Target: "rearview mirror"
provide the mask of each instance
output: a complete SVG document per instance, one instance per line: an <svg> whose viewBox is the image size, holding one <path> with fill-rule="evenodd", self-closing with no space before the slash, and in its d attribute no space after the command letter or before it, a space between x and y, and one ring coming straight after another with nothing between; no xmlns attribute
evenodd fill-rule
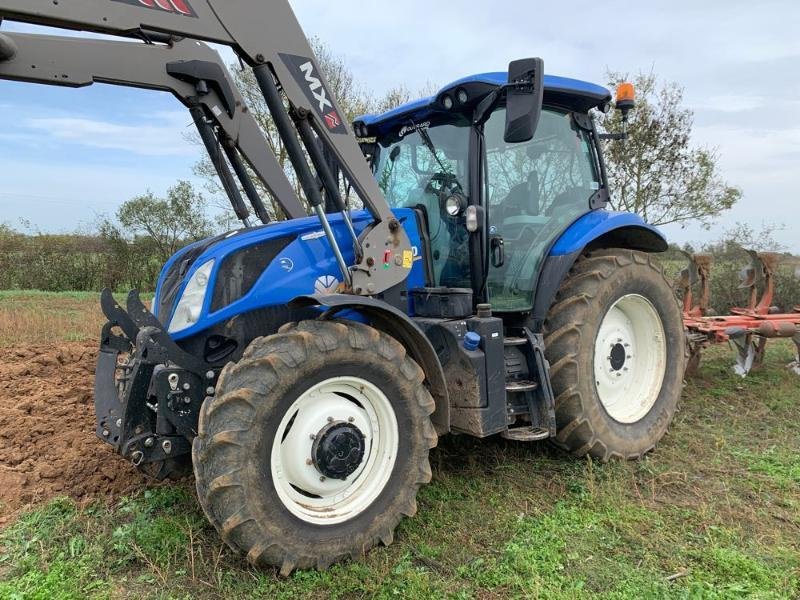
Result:
<svg viewBox="0 0 800 600"><path fill-rule="evenodd" d="M540 57L512 61L509 66L509 82L507 88L506 115L506 125L504 139L506 143L516 143L530 141L534 136L542 109L543 97L543 61Z"/></svg>

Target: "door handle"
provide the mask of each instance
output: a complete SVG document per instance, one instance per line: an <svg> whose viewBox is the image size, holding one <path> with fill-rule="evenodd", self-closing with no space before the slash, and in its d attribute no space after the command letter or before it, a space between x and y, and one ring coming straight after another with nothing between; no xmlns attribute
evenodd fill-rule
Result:
<svg viewBox="0 0 800 600"><path fill-rule="evenodd" d="M502 237L498 236L492 236L490 242L491 261L494 268L499 268L503 266L505 262L505 256L504 241Z"/></svg>

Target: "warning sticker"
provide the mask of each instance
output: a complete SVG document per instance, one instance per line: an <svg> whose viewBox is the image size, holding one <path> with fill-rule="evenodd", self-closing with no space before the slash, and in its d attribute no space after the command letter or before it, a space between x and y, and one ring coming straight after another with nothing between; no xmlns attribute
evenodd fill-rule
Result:
<svg viewBox="0 0 800 600"><path fill-rule="evenodd" d="M410 249L403 252L403 268L407 269L411 269L413 264L413 253Z"/></svg>

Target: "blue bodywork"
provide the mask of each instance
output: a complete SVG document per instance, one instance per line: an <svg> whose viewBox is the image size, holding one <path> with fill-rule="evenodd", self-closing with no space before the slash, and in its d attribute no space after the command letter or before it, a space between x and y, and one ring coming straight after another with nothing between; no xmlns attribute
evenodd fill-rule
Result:
<svg viewBox="0 0 800 600"><path fill-rule="evenodd" d="M342 277L330 246L316 217L308 217L232 233L212 243L199 242L183 249L168 261L161 273L153 306L158 311L160 295L167 273L195 249L208 245L194 260L182 279L180 289L170 310L174 311L187 283L198 269L213 259L214 264L200 318L194 326L171 335L176 341L187 339L238 315L265 308L285 305L298 297L321 292L329 293ZM221 266L228 257L244 249L278 238L293 238L267 267L249 291L229 305L211 312L212 298ZM640 230L657 240L665 240L663 235L634 214L614 212L598 209L579 217L552 245L550 256L566 256L580 251L593 241L617 229ZM378 132L396 125L409 116L420 119L437 110L437 99L441 94L469 84L503 85L507 80L507 74L499 72L472 76L452 83L435 96L406 104L382 115L369 115L357 120ZM598 85L563 77L545 76L545 104L549 100L572 105L577 112L585 112L612 100L608 90ZM421 254L418 250L423 245L413 209L401 208L392 210L404 227L414 248L414 262L407 281L409 290L425 287L425 271ZM345 259L350 265L355 261L351 241L341 215L329 215L330 223ZM355 231L360 234L371 222L373 218L366 210L352 213ZM155 315L167 326L172 313Z"/></svg>

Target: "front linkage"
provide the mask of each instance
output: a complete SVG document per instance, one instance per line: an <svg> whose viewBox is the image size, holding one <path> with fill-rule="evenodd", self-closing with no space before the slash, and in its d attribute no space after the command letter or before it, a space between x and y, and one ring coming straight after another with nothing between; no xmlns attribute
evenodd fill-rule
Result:
<svg viewBox="0 0 800 600"><path fill-rule="evenodd" d="M135 291L128 295L126 311L117 303L109 290L104 290L101 299L102 309L108 321L103 328L95 382L95 407L98 437L113 446L116 451L140 469L159 479L181 472L188 467L192 440L197 434L198 415L203 401L214 394L220 368L188 354L173 341L156 318L144 305Z"/></svg>

